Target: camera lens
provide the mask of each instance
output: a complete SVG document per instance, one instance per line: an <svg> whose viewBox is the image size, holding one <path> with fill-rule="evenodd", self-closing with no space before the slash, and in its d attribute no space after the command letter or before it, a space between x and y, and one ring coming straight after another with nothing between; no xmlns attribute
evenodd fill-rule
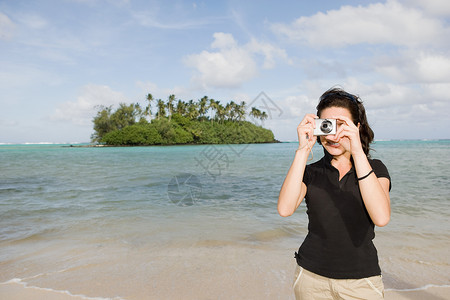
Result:
<svg viewBox="0 0 450 300"><path fill-rule="evenodd" d="M324 120L321 124L320 129L323 133L330 133L333 129L332 122L328 120Z"/></svg>

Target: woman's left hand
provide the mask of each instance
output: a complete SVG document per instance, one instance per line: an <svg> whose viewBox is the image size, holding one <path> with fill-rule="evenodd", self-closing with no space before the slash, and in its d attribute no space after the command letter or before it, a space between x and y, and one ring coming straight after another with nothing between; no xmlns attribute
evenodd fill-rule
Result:
<svg viewBox="0 0 450 300"><path fill-rule="evenodd" d="M350 152L352 155L356 154L360 152L364 153L361 142L360 138L359 127L361 125L356 126L350 118L343 116L337 116L337 127L336 138L346 151Z"/></svg>

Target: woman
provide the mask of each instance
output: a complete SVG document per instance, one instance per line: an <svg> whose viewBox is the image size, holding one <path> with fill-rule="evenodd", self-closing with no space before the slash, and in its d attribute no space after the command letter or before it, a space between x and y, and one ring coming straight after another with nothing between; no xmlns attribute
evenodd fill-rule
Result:
<svg viewBox="0 0 450 300"><path fill-rule="evenodd" d="M281 188L278 203L278 211L281 216L286 217L292 215L305 198L309 222L307 235L295 256L298 264L294 283L296 299L384 299L384 290L376 249L372 241L374 237L374 226L384 226L390 221L390 177L387 169L380 160L369 159L369 147L374 135L368 124L364 107L359 98L335 87L323 94L317 107L317 115L307 114L297 128L299 147L296 151L294 159ZM314 136L315 118L328 119L336 119L337 130L334 135ZM311 149L317 140L323 146L325 156L315 163L306 165Z"/></svg>

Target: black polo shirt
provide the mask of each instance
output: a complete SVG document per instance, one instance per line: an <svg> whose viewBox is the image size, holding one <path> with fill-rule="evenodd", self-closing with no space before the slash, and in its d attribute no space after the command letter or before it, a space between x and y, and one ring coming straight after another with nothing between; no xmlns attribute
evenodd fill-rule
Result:
<svg viewBox="0 0 450 300"><path fill-rule="evenodd" d="M321 160L306 166L303 181L307 187L307 192L305 199L309 221L308 228L309 232L295 256L299 265L312 272L329 278L342 279L356 279L379 275L381 271L378 262L377 251L372 241L375 236L374 225L367 212L361 195L354 167L339 181L339 171L331 163L332 156L325 150L325 155ZM368 160L377 177L383 177L390 178L387 168L380 160Z"/></svg>

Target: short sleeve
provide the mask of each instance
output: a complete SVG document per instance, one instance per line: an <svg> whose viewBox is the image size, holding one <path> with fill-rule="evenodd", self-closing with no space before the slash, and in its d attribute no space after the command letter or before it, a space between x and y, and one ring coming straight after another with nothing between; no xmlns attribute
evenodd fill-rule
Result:
<svg viewBox="0 0 450 300"><path fill-rule="evenodd" d="M391 190L392 183L391 182L391 178L388 171L387 167L379 160L377 159L375 159L370 162L370 163L374 172L378 178L383 177L389 179L390 184L389 185L389 190Z"/></svg>
<svg viewBox="0 0 450 300"><path fill-rule="evenodd" d="M306 165L303 177L303 180L302 180L305 185L308 186L311 181L311 169L309 165Z"/></svg>

